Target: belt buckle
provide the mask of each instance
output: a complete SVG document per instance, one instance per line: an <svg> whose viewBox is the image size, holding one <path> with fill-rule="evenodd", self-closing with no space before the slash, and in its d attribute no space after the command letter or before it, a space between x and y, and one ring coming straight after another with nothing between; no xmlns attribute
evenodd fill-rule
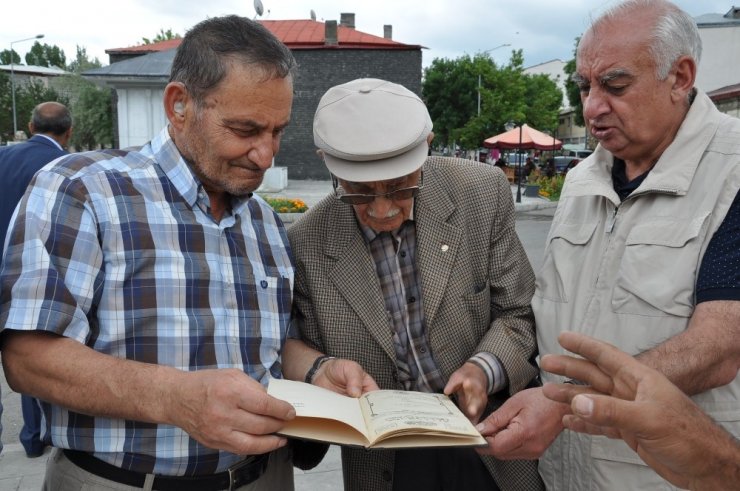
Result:
<svg viewBox="0 0 740 491"><path fill-rule="evenodd" d="M251 456L231 466L227 469L229 480L229 486L228 491L233 491L238 477L236 473L243 467L248 465L254 462L255 460L254 456Z"/></svg>

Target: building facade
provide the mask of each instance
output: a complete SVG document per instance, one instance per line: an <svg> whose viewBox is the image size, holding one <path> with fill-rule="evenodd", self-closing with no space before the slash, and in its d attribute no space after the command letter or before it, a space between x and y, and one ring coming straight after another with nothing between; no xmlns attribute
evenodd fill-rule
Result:
<svg viewBox="0 0 740 491"><path fill-rule="evenodd" d="M287 169L287 175L292 179L328 179L329 175L314 146L312 128L313 116L321 96L332 86L358 78L369 77L386 79L403 85L420 95L421 91L422 57L421 46L401 43L392 40L392 27L385 25L383 38L355 30L355 15L343 13L340 22L334 21L319 22L310 20L260 21L290 48L299 66L294 83L294 102L291 122L283 137L280 153L276 156L274 166ZM145 46L107 50L111 60L111 65L85 72L84 77L97 80L114 88L116 95L118 147L123 148L145 144L167 123L162 104L163 90L169 78L170 68L179 39Z"/></svg>

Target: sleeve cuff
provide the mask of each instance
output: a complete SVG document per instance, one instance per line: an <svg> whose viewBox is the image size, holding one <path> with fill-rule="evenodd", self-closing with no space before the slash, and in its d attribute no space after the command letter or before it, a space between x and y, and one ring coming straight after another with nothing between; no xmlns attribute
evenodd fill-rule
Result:
<svg viewBox="0 0 740 491"><path fill-rule="evenodd" d="M488 395L493 394L503 389L509 384L502 364L496 356L487 352L479 352L467 361L481 368L486 376L488 381Z"/></svg>

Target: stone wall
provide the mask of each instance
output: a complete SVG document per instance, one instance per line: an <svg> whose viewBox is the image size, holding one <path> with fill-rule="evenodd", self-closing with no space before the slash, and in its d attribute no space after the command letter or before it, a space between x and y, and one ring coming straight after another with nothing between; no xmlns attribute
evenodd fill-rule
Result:
<svg viewBox="0 0 740 491"><path fill-rule="evenodd" d="M293 53L298 63L299 67L295 83L295 92L291 122L283 138L280 152L276 158L276 166L287 167L289 179L300 179L326 180L330 177L322 161L316 154L313 141L312 124L314 114L320 98L330 87L358 78L379 78L398 83L421 95L422 54L420 49L404 50L362 49L340 49L332 50L324 48L315 50L294 50Z"/></svg>

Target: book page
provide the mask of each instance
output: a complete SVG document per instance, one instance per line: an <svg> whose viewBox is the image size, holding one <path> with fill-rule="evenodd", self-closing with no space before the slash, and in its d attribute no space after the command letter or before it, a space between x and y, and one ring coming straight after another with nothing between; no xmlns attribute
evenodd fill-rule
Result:
<svg viewBox="0 0 740 491"><path fill-rule="evenodd" d="M295 407L297 416L295 420L287 424L283 434L346 444L365 445L369 439L367 433L363 416L359 406L359 399L345 396L317 386L300 382L278 379L271 379L268 388L268 394L274 397L288 402ZM337 421L349 426L360 434L353 437L351 433L330 421Z"/></svg>
<svg viewBox="0 0 740 491"><path fill-rule="evenodd" d="M442 394L405 391L385 390L366 393L360 399L362 411L367 423L369 439L374 442L405 433L413 433L417 435L458 435L462 437L472 437L472 442L486 444L479 433L470 422L448 397Z"/></svg>

